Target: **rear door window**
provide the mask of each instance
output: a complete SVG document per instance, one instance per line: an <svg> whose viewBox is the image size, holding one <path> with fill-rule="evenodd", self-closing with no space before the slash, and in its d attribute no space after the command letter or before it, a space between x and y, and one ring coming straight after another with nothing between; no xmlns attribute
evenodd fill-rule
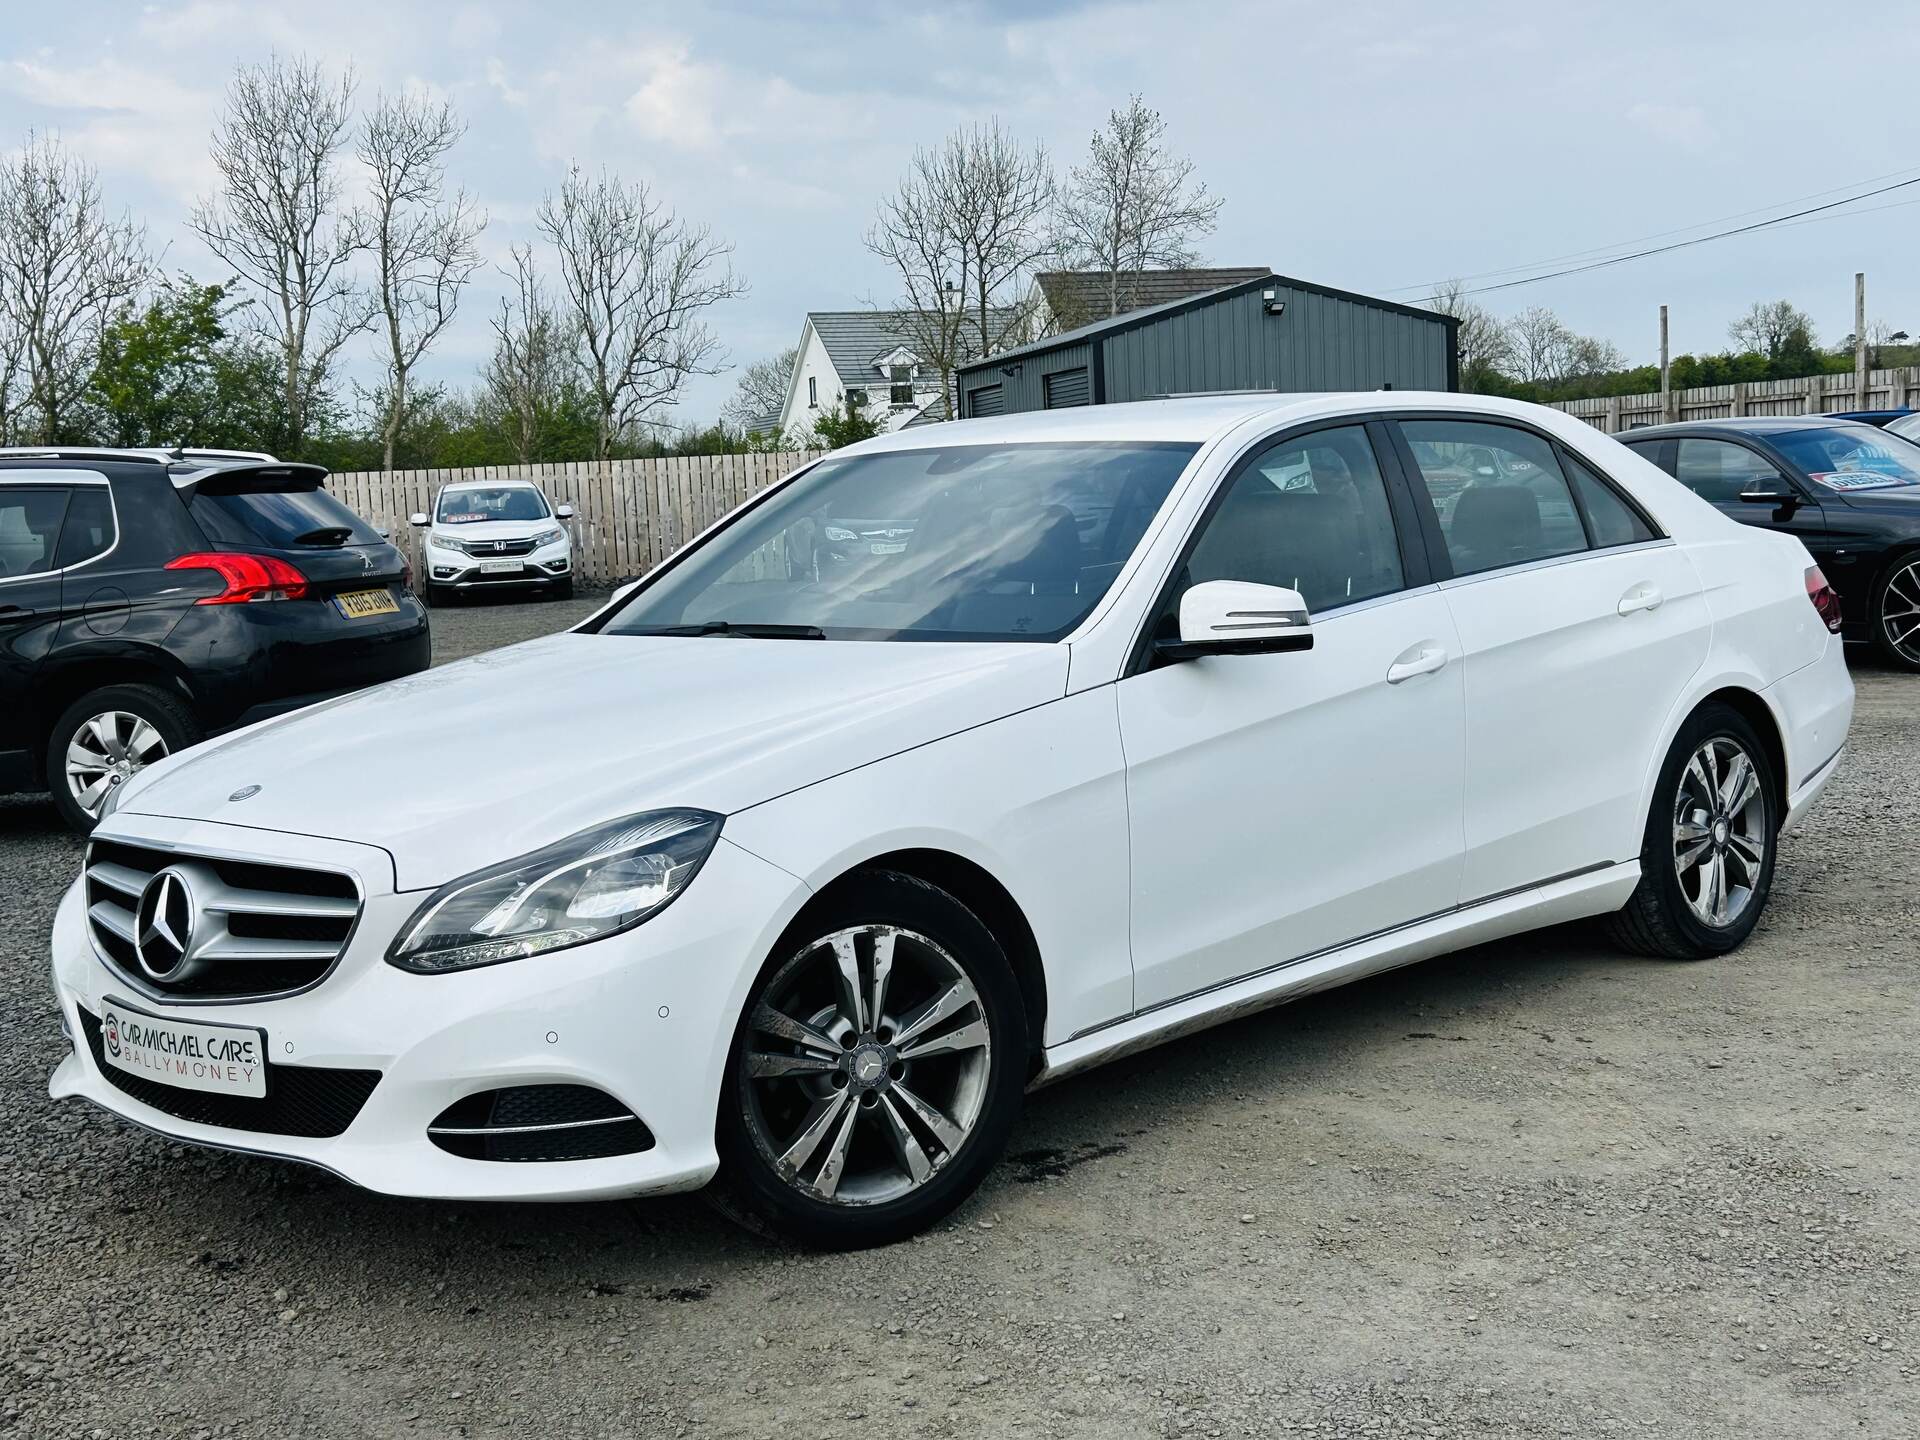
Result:
<svg viewBox="0 0 1920 1440"><path fill-rule="evenodd" d="M1570 489L1551 446L1543 437L1514 427L1480 421L1417 420L1400 423L1444 537L1455 576L1463 576L1580 552L1587 548L1587 538Z"/></svg>
<svg viewBox="0 0 1920 1440"><path fill-rule="evenodd" d="M241 548L264 546L282 550L380 544L382 538L372 527L323 490L252 488L215 478L203 483L190 504L191 515L215 546Z"/></svg>
<svg viewBox="0 0 1920 1440"><path fill-rule="evenodd" d="M30 489L22 487L0 486L0 579L44 573L52 570L69 492L62 488Z"/></svg>

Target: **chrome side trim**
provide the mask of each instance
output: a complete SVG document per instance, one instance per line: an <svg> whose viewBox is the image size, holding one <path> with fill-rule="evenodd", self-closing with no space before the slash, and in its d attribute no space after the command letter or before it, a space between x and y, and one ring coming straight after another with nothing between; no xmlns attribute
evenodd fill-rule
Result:
<svg viewBox="0 0 1920 1440"><path fill-rule="evenodd" d="M579 1121L515 1126L450 1127L428 1126L428 1135L451 1136L481 1136L523 1134L577 1129L637 1121L638 1116L631 1114Z"/></svg>
<svg viewBox="0 0 1920 1440"><path fill-rule="evenodd" d="M1598 862L1531 883L1458 904L1242 974L1223 979L1082 1029L1067 1036L1067 1044L1130 1021L1307 963L1450 916L1463 915L1475 909L1590 874L1615 868L1623 862Z"/></svg>
<svg viewBox="0 0 1920 1440"><path fill-rule="evenodd" d="M1565 554L1451 578L1438 582L1440 590L1447 590L1505 577L1603 557L1677 546L1677 541L1663 537L1629 544L1599 548L1585 548Z"/></svg>

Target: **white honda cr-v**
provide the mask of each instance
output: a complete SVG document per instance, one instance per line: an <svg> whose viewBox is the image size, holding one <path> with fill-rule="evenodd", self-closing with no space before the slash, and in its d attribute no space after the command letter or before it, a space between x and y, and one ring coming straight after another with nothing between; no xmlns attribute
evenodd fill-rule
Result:
<svg viewBox="0 0 1920 1440"><path fill-rule="evenodd" d="M1781 832L1820 794L1839 762L1853 706L1833 595L1797 540L1736 524L1610 439L1557 412L1472 396L1400 394L1200 399L1082 409L905 431L835 453L756 498L574 630L406 679L215 741L152 767L120 790L54 923L54 977L72 1044L51 1085L175 1138L301 1159L378 1190L421 1197L600 1198L724 1183L724 1193L786 1233L829 1245L881 1241L923 1227L968 1195L996 1161L1027 1087L1196 1027L1450 949L1576 917L1603 916L1631 948L1678 960L1733 950L1762 916ZM894 521L909 543L823 572L794 556L832 515Z"/></svg>
<svg viewBox="0 0 1920 1440"><path fill-rule="evenodd" d="M564 523L574 516L571 505L554 506L536 484L526 480L503 479L452 483L438 491L432 515L416 511L409 520L421 534L423 558L422 596L428 605L442 604L449 596L539 590L563 600L573 595L571 541Z"/></svg>

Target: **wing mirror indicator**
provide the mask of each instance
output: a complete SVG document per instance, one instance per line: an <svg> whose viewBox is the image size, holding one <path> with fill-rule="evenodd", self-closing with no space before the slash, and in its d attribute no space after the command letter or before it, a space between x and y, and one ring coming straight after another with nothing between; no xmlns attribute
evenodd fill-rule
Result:
<svg viewBox="0 0 1920 1440"><path fill-rule="evenodd" d="M1283 653L1311 649L1314 643L1307 606L1298 590L1249 582L1208 581L1190 587L1180 598L1177 637L1156 641L1155 652L1168 659L1183 660L1209 656Z"/></svg>

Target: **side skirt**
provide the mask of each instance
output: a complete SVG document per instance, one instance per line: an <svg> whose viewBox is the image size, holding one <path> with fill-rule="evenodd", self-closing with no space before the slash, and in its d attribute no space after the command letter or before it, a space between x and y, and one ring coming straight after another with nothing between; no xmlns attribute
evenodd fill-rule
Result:
<svg viewBox="0 0 1920 1440"><path fill-rule="evenodd" d="M1029 1088L1037 1088L1100 1064L1206 1028L1377 973L1514 934L1614 911L1626 903L1641 875L1637 859L1589 871L1517 893L1492 898L1342 946L1086 1031L1046 1050L1042 1067Z"/></svg>

